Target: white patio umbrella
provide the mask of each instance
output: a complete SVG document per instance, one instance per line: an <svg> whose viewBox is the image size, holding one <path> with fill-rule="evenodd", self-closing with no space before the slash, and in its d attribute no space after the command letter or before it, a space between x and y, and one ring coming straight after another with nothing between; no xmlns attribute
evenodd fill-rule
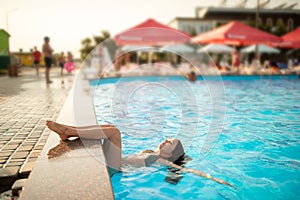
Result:
<svg viewBox="0 0 300 200"><path fill-rule="evenodd" d="M261 45L258 45L258 52L261 53L268 53L272 54L270 53L276 54L280 53L280 50L263 44L259 44ZM251 45L241 49L240 52L243 53L249 53L256 52L256 45Z"/></svg>
<svg viewBox="0 0 300 200"><path fill-rule="evenodd" d="M234 48L230 47L226 45L220 44L210 44L208 45L207 45L203 47L198 50L198 53L204 52L213 53L230 53L234 51Z"/></svg>
<svg viewBox="0 0 300 200"><path fill-rule="evenodd" d="M187 45L183 44L174 44L172 45L166 45L160 48L160 50L163 50L161 51L166 50L171 52L180 53L193 53L194 51L195 50L191 47Z"/></svg>

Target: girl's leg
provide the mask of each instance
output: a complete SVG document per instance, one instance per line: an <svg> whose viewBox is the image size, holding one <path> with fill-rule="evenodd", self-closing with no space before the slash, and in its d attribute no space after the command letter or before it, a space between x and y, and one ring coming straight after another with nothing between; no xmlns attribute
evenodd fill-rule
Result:
<svg viewBox="0 0 300 200"><path fill-rule="evenodd" d="M115 127L115 126L110 124L100 125L94 125L81 127L69 126L70 125L59 124L61 125L68 128L73 128L78 130L92 128L97 128L102 127L100 128L111 127Z"/></svg>
<svg viewBox="0 0 300 200"><path fill-rule="evenodd" d="M45 72L46 83L51 83L49 76L50 71L50 67L46 67Z"/></svg>
<svg viewBox="0 0 300 200"><path fill-rule="evenodd" d="M121 142L121 135L119 130L115 126L111 125L102 127L103 126L97 126L80 127L80 128L64 125L51 121L47 121L46 126L51 130L55 132L60 136L62 140L66 140L70 137L78 137L88 139L104 139L103 149L106 158L106 162L107 166L116 170L119 170L121 165L121 153L122 149Z"/></svg>
<svg viewBox="0 0 300 200"><path fill-rule="evenodd" d="M106 164L108 168L110 175L111 175L117 171L119 171L122 163L122 150L121 139L121 135L120 131L116 128L104 128L103 130L106 135L108 136L108 140L104 140L103 145L103 149L105 156L106 160Z"/></svg>
<svg viewBox="0 0 300 200"><path fill-rule="evenodd" d="M110 129L108 128L115 129L116 129L116 127L112 125L100 125L102 126L97 125L82 127L78 127L70 126L62 124L57 123L49 120L46 121L46 126L51 130L55 132L60 136L62 140L66 140L67 139L70 137L79 137L87 139L104 139L108 137L103 133L104 128L105 129Z"/></svg>

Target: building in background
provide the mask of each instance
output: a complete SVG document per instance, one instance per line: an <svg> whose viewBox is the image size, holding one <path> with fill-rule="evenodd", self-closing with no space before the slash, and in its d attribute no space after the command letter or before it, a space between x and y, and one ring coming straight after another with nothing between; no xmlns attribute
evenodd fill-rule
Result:
<svg viewBox="0 0 300 200"><path fill-rule="evenodd" d="M206 32L212 29L217 26L217 20L211 20L196 18L178 17L177 17L173 19L168 25L181 31L188 33L192 36L194 36L201 33Z"/></svg>
<svg viewBox="0 0 300 200"><path fill-rule="evenodd" d="M17 64L23 66L33 66L33 63L32 52L25 52L19 51L21 52L12 52L13 55L18 59Z"/></svg>
<svg viewBox="0 0 300 200"><path fill-rule="evenodd" d="M289 5L288 2L275 6L270 6L270 0L261 1L261 2L257 10L257 6L247 7L247 0L243 0L235 6L227 7L225 0L223 0L218 7L197 7L195 10L195 18L177 17L168 24L172 27L188 33L192 35L196 35L205 32L223 24L227 23L234 20L241 21L247 23L251 25L255 25L256 19L256 14L259 10L259 27L264 30L279 35L281 35L294 29L300 26L300 9L295 9L296 3Z"/></svg>
<svg viewBox="0 0 300 200"><path fill-rule="evenodd" d="M23 51L21 48L19 52L11 52L12 56L13 54L14 56L17 60L16 59L16 64L22 66L31 66L29 67L33 66L33 58L32 54L33 50L31 49L27 52L23 52ZM43 57L41 59L40 65L43 66L45 65Z"/></svg>

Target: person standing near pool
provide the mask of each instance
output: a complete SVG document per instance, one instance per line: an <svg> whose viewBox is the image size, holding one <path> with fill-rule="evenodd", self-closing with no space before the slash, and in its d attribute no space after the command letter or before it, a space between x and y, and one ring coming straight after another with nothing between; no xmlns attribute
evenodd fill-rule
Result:
<svg viewBox="0 0 300 200"><path fill-rule="evenodd" d="M190 72L186 74L185 75L185 76L189 81L194 82L197 80L197 76L195 71L193 65L190 64Z"/></svg>
<svg viewBox="0 0 300 200"><path fill-rule="evenodd" d="M65 59L64 52L61 52L61 53L58 58L58 62L59 66L61 69L61 70L60 74L63 75L63 71L65 63Z"/></svg>
<svg viewBox="0 0 300 200"><path fill-rule="evenodd" d="M73 55L69 50L67 53L67 63L65 63L64 68L68 73L71 73L76 68L74 63L73 62Z"/></svg>
<svg viewBox="0 0 300 200"><path fill-rule="evenodd" d="M231 55L232 55L232 69L230 69L234 72L238 72L240 64L240 55L239 51L235 48Z"/></svg>
<svg viewBox="0 0 300 200"><path fill-rule="evenodd" d="M39 70L41 57L41 53L38 49L37 51L37 47L35 45L34 50L32 54L34 63L35 64L33 64L36 69L36 74L39 75Z"/></svg>
<svg viewBox="0 0 300 200"><path fill-rule="evenodd" d="M46 36L45 38L44 36L44 43L42 49L42 50L44 54L45 68L46 66L45 73L46 83L48 84L52 83L52 82L49 77L50 70L52 65L52 56L53 50L50 45L49 42L50 44L50 38Z"/></svg>
<svg viewBox="0 0 300 200"><path fill-rule="evenodd" d="M122 159L122 153L121 134L119 130L113 125L98 125L81 127L77 127L60 124L52 121L47 120L46 125L50 130L56 132L60 136L61 140L67 140L71 137L78 137L86 139L95 139L97 140L104 139L109 141L103 143L103 148L107 164L112 173L120 171L122 166L149 166L155 163L162 165L169 166L180 170L184 172L194 173L195 174L203 177L234 188L235 189L237 188L231 184L220 179L215 178L210 175L194 169L185 168L174 163L176 162L184 157L185 153L182 145L180 140L174 138L170 139L167 139L158 145L157 149L153 150L144 150L138 154L132 155Z"/></svg>

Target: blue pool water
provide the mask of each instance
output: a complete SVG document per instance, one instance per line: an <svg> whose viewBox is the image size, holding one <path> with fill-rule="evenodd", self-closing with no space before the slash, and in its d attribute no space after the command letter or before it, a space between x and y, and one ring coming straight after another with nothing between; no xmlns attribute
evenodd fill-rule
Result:
<svg viewBox="0 0 300 200"><path fill-rule="evenodd" d="M113 79L107 79L91 82L94 92L94 101L97 118L100 124L110 123L116 125L120 129L122 134L123 156L136 153L145 149L155 149L160 142L169 137L175 137L181 140L188 156L192 158L184 167L197 169L234 184L238 190L231 188L192 174L171 172L167 167L157 166L124 169L126 172L115 174L111 179L116 199L299 199L300 191L300 82L296 76L236 76L219 78L215 77L200 78L196 83L190 83L181 77L144 77Z"/></svg>

